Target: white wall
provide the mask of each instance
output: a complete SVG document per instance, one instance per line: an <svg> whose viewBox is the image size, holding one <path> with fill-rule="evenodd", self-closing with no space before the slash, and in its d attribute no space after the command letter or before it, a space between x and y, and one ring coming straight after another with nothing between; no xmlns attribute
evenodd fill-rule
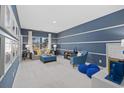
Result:
<svg viewBox="0 0 124 93"><path fill-rule="evenodd" d="M123 55L124 47L121 46L121 43L108 43L107 46L107 56L114 58L124 59L124 53Z"/></svg>

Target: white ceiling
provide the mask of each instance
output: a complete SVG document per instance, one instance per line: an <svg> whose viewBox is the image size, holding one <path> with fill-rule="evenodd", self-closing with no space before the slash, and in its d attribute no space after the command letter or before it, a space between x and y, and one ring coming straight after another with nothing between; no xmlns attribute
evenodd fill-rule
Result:
<svg viewBox="0 0 124 93"><path fill-rule="evenodd" d="M101 5L94 5L96 6L90 5L57 5L17 5L17 9L21 26L21 28L37 30L42 31L52 32L57 33L73 27L84 23L92 20L103 16L119 10L122 9L124 9L124 6L119 6Z"/></svg>

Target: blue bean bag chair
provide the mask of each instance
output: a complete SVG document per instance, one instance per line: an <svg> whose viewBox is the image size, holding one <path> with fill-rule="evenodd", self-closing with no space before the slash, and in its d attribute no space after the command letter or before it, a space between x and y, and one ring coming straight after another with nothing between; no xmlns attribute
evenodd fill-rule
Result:
<svg viewBox="0 0 124 93"><path fill-rule="evenodd" d="M82 73L86 74L88 66L84 64L80 64L78 67L78 71Z"/></svg>
<svg viewBox="0 0 124 93"><path fill-rule="evenodd" d="M92 78L92 74L93 75L99 71L100 71L100 68L96 65L97 66L93 65L91 67L87 69L86 74L89 78Z"/></svg>
<svg viewBox="0 0 124 93"><path fill-rule="evenodd" d="M80 64L78 67L78 71L85 74L90 78L91 78L93 74L97 73L100 69L96 64L91 64L87 65L85 64Z"/></svg>

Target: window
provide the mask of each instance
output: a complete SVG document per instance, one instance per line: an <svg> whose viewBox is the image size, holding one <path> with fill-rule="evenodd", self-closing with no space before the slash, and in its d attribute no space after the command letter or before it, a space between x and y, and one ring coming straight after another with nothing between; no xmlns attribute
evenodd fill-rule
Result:
<svg viewBox="0 0 124 93"><path fill-rule="evenodd" d="M35 37L37 36L33 37L33 41L32 39L33 44L33 48L40 48L38 49L46 48L48 44L48 39L45 37Z"/></svg>
<svg viewBox="0 0 124 93"><path fill-rule="evenodd" d="M46 37L33 36L32 39L32 45L33 49L43 49L47 47L48 43L48 38ZM26 46L28 43L28 36L24 35L23 36L23 50L25 50Z"/></svg>
<svg viewBox="0 0 124 93"><path fill-rule="evenodd" d="M40 48L40 37L33 37L32 40L33 44L33 48Z"/></svg>
<svg viewBox="0 0 124 93"><path fill-rule="evenodd" d="M40 43L40 37L33 37L33 43Z"/></svg>
<svg viewBox="0 0 124 93"><path fill-rule="evenodd" d="M28 37L24 37L23 35L23 42L24 44L28 44Z"/></svg>
<svg viewBox="0 0 124 93"><path fill-rule="evenodd" d="M43 37L42 40L42 48L46 48L48 44L48 38Z"/></svg>

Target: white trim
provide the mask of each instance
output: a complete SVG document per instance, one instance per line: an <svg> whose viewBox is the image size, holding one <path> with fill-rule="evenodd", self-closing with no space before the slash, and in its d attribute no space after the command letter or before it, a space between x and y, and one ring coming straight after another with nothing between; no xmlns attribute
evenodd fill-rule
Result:
<svg viewBox="0 0 124 93"><path fill-rule="evenodd" d="M107 71L109 71L109 67L108 60L108 44L106 44L106 63Z"/></svg>
<svg viewBox="0 0 124 93"><path fill-rule="evenodd" d="M106 56L106 54L101 53L89 52L88 51L89 54L98 55ZM61 50L64 51L68 49L56 49L59 50ZM72 51L74 50L70 50L68 51Z"/></svg>
<svg viewBox="0 0 124 93"><path fill-rule="evenodd" d="M18 41L17 40L17 39L14 38L10 35L5 32L3 32L5 31L0 28L0 35L4 36L10 39Z"/></svg>
<svg viewBox="0 0 124 93"><path fill-rule="evenodd" d="M92 43L114 43L121 42L121 40L113 40L109 41L95 41L83 42L73 42L61 43L56 43L59 44L81 44L86 43L84 44L89 43L87 44Z"/></svg>
<svg viewBox="0 0 124 93"><path fill-rule="evenodd" d="M57 38L53 38L56 39L67 38L68 37L77 36L78 35L91 33L101 31L107 31L105 30L110 29L118 27L123 27L124 25L124 24L120 24L120 25L111 26L98 29L94 30L90 30L85 32L77 33L78 34L69 35Z"/></svg>
<svg viewBox="0 0 124 93"><path fill-rule="evenodd" d="M101 53L89 52L87 53L91 54L98 55L106 56L106 54Z"/></svg>

